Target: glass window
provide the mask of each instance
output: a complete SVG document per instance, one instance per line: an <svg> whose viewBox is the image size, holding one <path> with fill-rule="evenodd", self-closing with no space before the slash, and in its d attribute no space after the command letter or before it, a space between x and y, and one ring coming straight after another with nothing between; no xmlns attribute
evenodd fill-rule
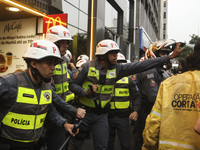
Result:
<svg viewBox="0 0 200 150"><path fill-rule="evenodd" d="M124 1L126 2L126 11L123 12L127 14L124 16L125 20L125 25L128 26L129 18L129 1L128 0Z"/></svg>
<svg viewBox="0 0 200 150"><path fill-rule="evenodd" d="M72 62L73 62L75 57L77 53L77 43L78 45L77 41L77 37L78 29L70 25L68 25L68 29L70 32L73 39L73 41L69 44L68 48L72 54L72 59L73 57Z"/></svg>
<svg viewBox="0 0 200 150"><path fill-rule="evenodd" d="M79 30L76 28L70 25L68 25L68 29L70 32L73 39L73 42L69 44L69 47L68 48L72 54L73 58L72 62L76 62L76 58L80 55L82 54L86 54L87 50L87 32L86 32Z"/></svg>
<svg viewBox="0 0 200 150"><path fill-rule="evenodd" d="M68 2L73 5L77 7L79 7L79 0L63 0L67 2Z"/></svg>
<svg viewBox="0 0 200 150"><path fill-rule="evenodd" d="M164 7L166 7L166 0L164 2Z"/></svg>
<svg viewBox="0 0 200 150"><path fill-rule="evenodd" d="M85 14L80 11L79 10L80 15L79 18L79 28L85 31L87 31L88 21L88 15Z"/></svg>
<svg viewBox="0 0 200 150"><path fill-rule="evenodd" d="M105 25L108 29L113 31L113 32L117 33L117 17L118 15L116 10L106 1L105 8Z"/></svg>
<svg viewBox="0 0 200 150"><path fill-rule="evenodd" d="M164 12L164 18L166 18L166 12Z"/></svg>
<svg viewBox="0 0 200 150"><path fill-rule="evenodd" d="M166 30L166 24L164 22L163 26L163 30Z"/></svg>
<svg viewBox="0 0 200 150"><path fill-rule="evenodd" d="M84 11L87 15L88 13L88 0L80 0L80 10Z"/></svg>
<svg viewBox="0 0 200 150"><path fill-rule="evenodd" d="M76 58L82 54L86 54L87 55L86 51L87 53L87 33L79 30L78 37L78 42L77 53Z"/></svg>
<svg viewBox="0 0 200 150"><path fill-rule="evenodd" d="M62 10L65 11L63 12L68 14L68 23L71 25L78 27L78 9L77 9L68 3L64 2L62 6L63 6Z"/></svg>

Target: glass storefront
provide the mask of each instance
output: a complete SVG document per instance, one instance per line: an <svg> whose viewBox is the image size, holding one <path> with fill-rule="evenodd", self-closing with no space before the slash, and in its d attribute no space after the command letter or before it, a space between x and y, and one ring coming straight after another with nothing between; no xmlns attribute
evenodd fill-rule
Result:
<svg viewBox="0 0 200 150"><path fill-rule="evenodd" d="M102 29L103 31L103 38L106 39L111 39L117 42L122 50L122 52L126 57L127 55L127 59L130 59L131 50L130 47L130 42L128 41L129 25L129 0L124 0L123 2L119 0L113 1L114 2L105 0L105 4L104 2L99 2L104 5L98 5L96 6L98 7L94 9L99 9L104 8L105 10L104 14L104 18L99 18L105 20L102 22L104 25L100 27L105 29ZM69 45L69 50L71 51L74 58L75 62L77 57L82 54L87 54L88 50L88 45L87 41L88 35L90 31L86 31L88 30L88 4L89 0L63 0L62 2L63 12L68 14L68 28L73 38L73 42ZM120 21L118 24L119 18L120 16L122 18ZM116 3L118 6L120 7L116 7ZM98 36L99 32L96 36Z"/></svg>
<svg viewBox="0 0 200 150"><path fill-rule="evenodd" d="M62 0L63 12L68 14L68 23L67 27L69 30L73 39L73 41L69 46L68 48L71 52L73 56L73 58L72 60L75 64L78 56L82 54L86 54L87 50L87 37L88 31L87 33L88 23L88 0L64 0L63 2Z"/></svg>

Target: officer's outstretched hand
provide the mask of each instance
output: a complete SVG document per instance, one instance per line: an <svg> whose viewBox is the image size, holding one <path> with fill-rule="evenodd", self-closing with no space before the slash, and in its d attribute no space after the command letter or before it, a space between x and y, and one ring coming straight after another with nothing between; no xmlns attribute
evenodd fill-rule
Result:
<svg viewBox="0 0 200 150"><path fill-rule="evenodd" d="M74 127L74 124L65 123L64 126L65 130L69 132L71 136L72 134L73 137L78 134L79 130L78 128L76 132L77 133L73 133L72 131Z"/></svg>
<svg viewBox="0 0 200 150"><path fill-rule="evenodd" d="M137 121L138 117L138 113L135 111L133 112L129 115L129 120L132 120Z"/></svg>
<svg viewBox="0 0 200 150"><path fill-rule="evenodd" d="M83 119L85 117L86 111L85 109L79 108L78 107L76 117L80 119Z"/></svg>
<svg viewBox="0 0 200 150"><path fill-rule="evenodd" d="M186 47L182 47L181 50L179 46L181 42L177 42L179 43L176 43L176 46L172 54L167 56L167 59L171 59L176 57L180 55L185 48Z"/></svg>

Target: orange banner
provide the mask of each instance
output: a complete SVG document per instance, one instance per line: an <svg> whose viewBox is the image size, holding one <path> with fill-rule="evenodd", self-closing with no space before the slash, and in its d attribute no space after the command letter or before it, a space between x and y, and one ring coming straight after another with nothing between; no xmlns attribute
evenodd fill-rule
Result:
<svg viewBox="0 0 200 150"><path fill-rule="evenodd" d="M43 34L46 34L47 30L51 27L57 25L61 25L65 27L67 27L67 14L57 14L53 15L48 15L43 17Z"/></svg>

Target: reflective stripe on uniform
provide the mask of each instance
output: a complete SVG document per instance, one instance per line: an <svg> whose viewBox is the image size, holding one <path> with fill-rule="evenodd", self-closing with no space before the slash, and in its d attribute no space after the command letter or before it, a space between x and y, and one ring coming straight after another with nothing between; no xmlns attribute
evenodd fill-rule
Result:
<svg viewBox="0 0 200 150"><path fill-rule="evenodd" d="M11 127L19 129L32 130L37 129L42 127L45 120L46 114L48 113L37 115L38 116L33 115L17 114L18 113L9 112L3 120L3 123L8 126ZM35 121L36 119L36 123Z"/></svg>
<svg viewBox="0 0 200 150"><path fill-rule="evenodd" d="M130 105L130 101L120 102L116 101L114 102L110 102L111 107L109 108L114 109L124 109L129 108Z"/></svg>
<svg viewBox="0 0 200 150"><path fill-rule="evenodd" d="M152 110L151 113L152 115L160 119L161 117L161 113L157 112L159 111Z"/></svg>
<svg viewBox="0 0 200 150"><path fill-rule="evenodd" d="M185 148L195 150L200 150L200 149L192 145L185 144L174 142L161 140L160 139L159 144L165 145L169 145L174 146L181 148Z"/></svg>
<svg viewBox="0 0 200 150"><path fill-rule="evenodd" d="M95 108L95 104L93 99L90 99L86 97L81 97L79 100L81 103L89 107ZM101 101L101 106L103 109L105 105L111 101L109 100L105 100L107 101ZM99 104L99 100L95 100L97 101L97 104Z"/></svg>
<svg viewBox="0 0 200 150"><path fill-rule="evenodd" d="M115 88L115 96L126 97L130 96L129 95L129 89L127 88Z"/></svg>
<svg viewBox="0 0 200 150"><path fill-rule="evenodd" d="M68 85L69 87L69 83L67 82L63 82L65 83L55 84L54 84L56 89L55 93L58 94L66 92L69 90Z"/></svg>
<svg viewBox="0 0 200 150"><path fill-rule="evenodd" d="M61 75L69 72L67 72L67 66L66 63L62 64L62 68L61 68L61 65L58 64L58 65L55 66L55 70L53 72L54 75ZM62 69L63 68L63 69Z"/></svg>
<svg viewBox="0 0 200 150"><path fill-rule="evenodd" d="M98 78L96 79L99 80L99 70L98 70L94 67L89 67L88 76L94 77Z"/></svg>
<svg viewBox="0 0 200 150"><path fill-rule="evenodd" d="M101 92L103 94L109 94L113 93L114 85L106 85L96 84L98 87L97 91L96 92L96 93L100 93ZM88 89L89 89L89 85L92 85L94 83L87 81L85 81L82 86L83 88Z"/></svg>
<svg viewBox="0 0 200 150"><path fill-rule="evenodd" d="M68 95L66 95L66 101L64 102L68 102L74 99L75 95L76 94L72 93Z"/></svg>

